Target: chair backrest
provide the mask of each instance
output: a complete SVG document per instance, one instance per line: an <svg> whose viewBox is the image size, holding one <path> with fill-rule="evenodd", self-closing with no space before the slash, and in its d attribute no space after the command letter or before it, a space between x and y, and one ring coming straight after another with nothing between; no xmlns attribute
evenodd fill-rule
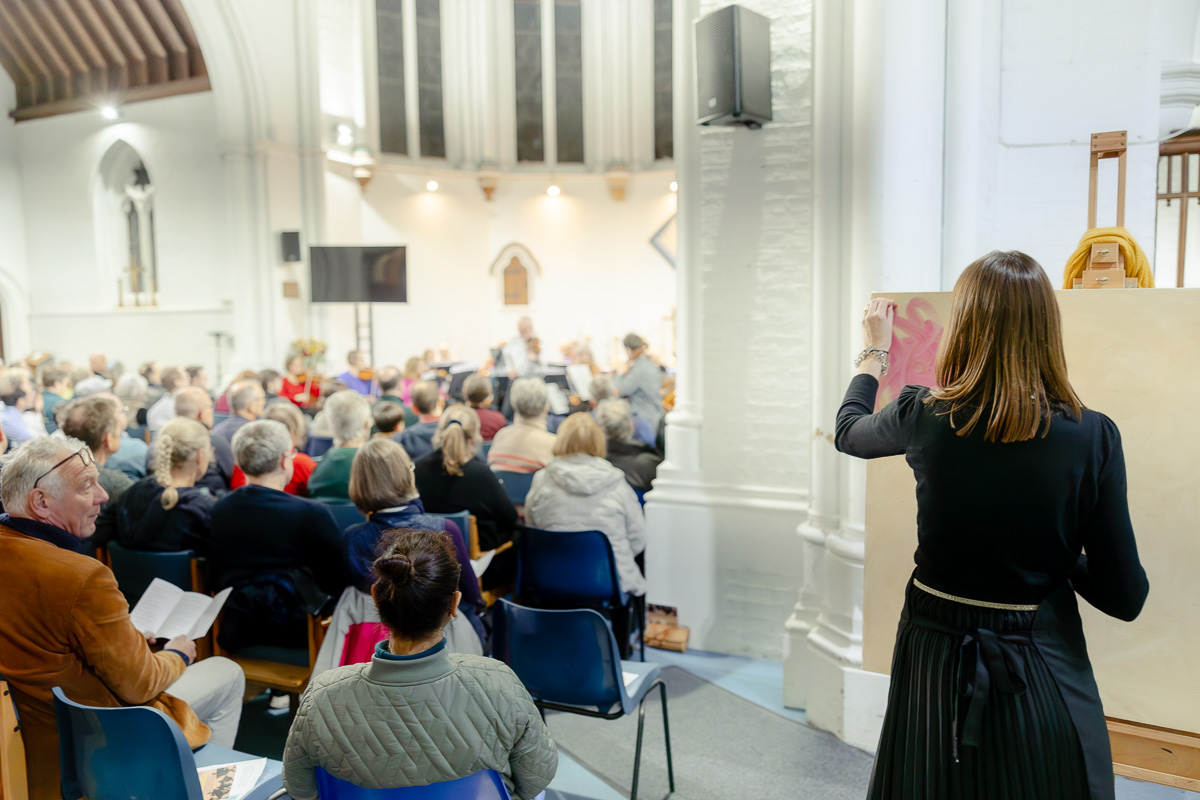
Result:
<svg viewBox="0 0 1200 800"><path fill-rule="evenodd" d="M28 800L28 786L24 746L15 699L5 678L0 674L0 798L7 800Z"/></svg>
<svg viewBox="0 0 1200 800"><path fill-rule="evenodd" d="M113 541L107 545L109 564L122 592L132 606L140 599L154 578L160 578L186 591L193 591L199 588L195 586L193 564L195 553L190 550L167 552L151 552L126 549Z"/></svg>
<svg viewBox="0 0 1200 800"><path fill-rule="evenodd" d="M150 439L150 433L148 428L144 426L131 426L126 428L126 431L131 438L143 441L149 443Z"/></svg>
<svg viewBox="0 0 1200 800"><path fill-rule="evenodd" d="M635 495L640 505L644 508L645 504L645 497L647 490L634 489Z"/></svg>
<svg viewBox="0 0 1200 800"><path fill-rule="evenodd" d="M333 447L333 439L329 437L313 436L310 435L306 444L306 451L309 456L315 459L322 456Z"/></svg>
<svg viewBox="0 0 1200 800"><path fill-rule="evenodd" d="M494 473L503 486L511 501L516 505L523 505L532 483L534 473L528 473L499 470L495 470Z"/></svg>
<svg viewBox="0 0 1200 800"><path fill-rule="evenodd" d="M616 640L602 615L591 609L556 610L528 608L501 598L500 613L494 616L493 656L505 662L516 674L534 699L546 702L595 707L605 710L622 701L620 658Z"/></svg>
<svg viewBox="0 0 1200 800"><path fill-rule="evenodd" d="M520 602L537 606L576 607L608 603L621 604L618 575L611 543L605 534L596 530L572 532L552 531L523 527L517 535L518 568L515 595Z"/></svg>
<svg viewBox="0 0 1200 800"><path fill-rule="evenodd" d="M470 512L466 510L453 513L441 513L433 514L433 516L440 516L455 523L463 537L464 541L468 541Z"/></svg>
<svg viewBox="0 0 1200 800"><path fill-rule="evenodd" d="M481 453L485 462L492 447L493 443L492 441L483 441L481 448Z"/></svg>
<svg viewBox="0 0 1200 800"><path fill-rule="evenodd" d="M63 796L93 800L154 800L165 798L183 800L202 800L202 792L194 759L181 731L173 721L158 709L140 706L105 708L84 706L67 699L59 686L53 689L58 724Z"/></svg>
<svg viewBox="0 0 1200 800"><path fill-rule="evenodd" d="M499 773L493 770L482 770L464 778L422 786L387 789L366 789L330 775L321 766L315 769L319 798L323 800L512 800Z"/></svg>
<svg viewBox="0 0 1200 800"><path fill-rule="evenodd" d="M329 508L333 515L339 531L345 531L349 526L360 523L365 522L366 518L353 503L337 502L329 502L321 500L322 504Z"/></svg>

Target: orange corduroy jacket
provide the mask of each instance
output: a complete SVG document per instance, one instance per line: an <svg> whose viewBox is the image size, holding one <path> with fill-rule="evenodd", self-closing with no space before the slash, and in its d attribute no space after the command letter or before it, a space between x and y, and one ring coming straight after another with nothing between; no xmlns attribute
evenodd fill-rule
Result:
<svg viewBox="0 0 1200 800"><path fill-rule="evenodd" d="M185 665L179 655L169 652L152 653L143 635L131 624L128 605L111 571L97 560L0 525L0 672L9 680L19 712L27 762L30 800L60 800L59 746L52 691L58 685L70 699L88 705L107 707L146 705L160 709L178 723L192 748L205 744L212 733L187 704L163 691L184 673Z"/></svg>

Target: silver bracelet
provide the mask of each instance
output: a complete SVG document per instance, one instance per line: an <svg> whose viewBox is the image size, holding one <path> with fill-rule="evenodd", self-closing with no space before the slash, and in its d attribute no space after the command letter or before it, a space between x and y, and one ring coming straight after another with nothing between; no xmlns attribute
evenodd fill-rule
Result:
<svg viewBox="0 0 1200 800"><path fill-rule="evenodd" d="M875 348L869 348L862 351L854 360L854 365L857 369L867 357L872 356L881 364L881 374L886 376L889 366L889 359L887 350Z"/></svg>

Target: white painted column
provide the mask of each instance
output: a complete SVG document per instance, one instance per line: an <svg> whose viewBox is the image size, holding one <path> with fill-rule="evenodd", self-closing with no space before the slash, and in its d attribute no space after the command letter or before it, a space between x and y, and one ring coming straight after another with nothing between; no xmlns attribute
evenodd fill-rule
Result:
<svg viewBox="0 0 1200 800"><path fill-rule="evenodd" d="M818 349L825 354L841 353L840 364L829 366L828 379L838 370L842 379L813 399L826 407L825 431L832 427L837 403L851 374L850 360L861 347L861 310L873 291L933 291L941 285L942 242L945 9L944 0L919 0L899 6L882 0L857 0L845 22L842 66L849 106L843 109L844 130L850 133L843 182L845 196L840 317L825 328L838 342ZM808 721L861 748L875 748L886 702L887 678L862 671L862 605L865 528L865 462L842 458L838 529L826 532L821 608L807 636L808 647L799 694L807 701ZM793 627L800 628L809 612L806 606ZM823 23L816 23L823 34L831 33Z"/></svg>

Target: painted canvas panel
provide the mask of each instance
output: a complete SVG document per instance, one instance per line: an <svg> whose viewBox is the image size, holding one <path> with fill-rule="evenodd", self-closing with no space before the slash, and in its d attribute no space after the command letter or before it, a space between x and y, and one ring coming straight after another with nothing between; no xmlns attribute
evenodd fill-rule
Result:
<svg viewBox="0 0 1200 800"><path fill-rule="evenodd" d="M1140 619L1128 624L1104 616L1079 600L1088 643L1107 716L1200 734L1200 594L1195 588L1200 576L1200 427L1194 399L1200 396L1200 349L1179 346L1179 342L1200 342L1200 289L1058 291L1070 380L1086 406L1107 414L1120 427L1127 465L1129 502L1140 554L1150 579L1150 595ZM868 462L867 529L864 610L864 668L888 673L905 585L911 573L916 542L915 480L902 456ZM890 295L901 307L891 357L901 368L881 393L880 402L890 401L904 384L932 381L932 356L951 302L949 293Z"/></svg>

